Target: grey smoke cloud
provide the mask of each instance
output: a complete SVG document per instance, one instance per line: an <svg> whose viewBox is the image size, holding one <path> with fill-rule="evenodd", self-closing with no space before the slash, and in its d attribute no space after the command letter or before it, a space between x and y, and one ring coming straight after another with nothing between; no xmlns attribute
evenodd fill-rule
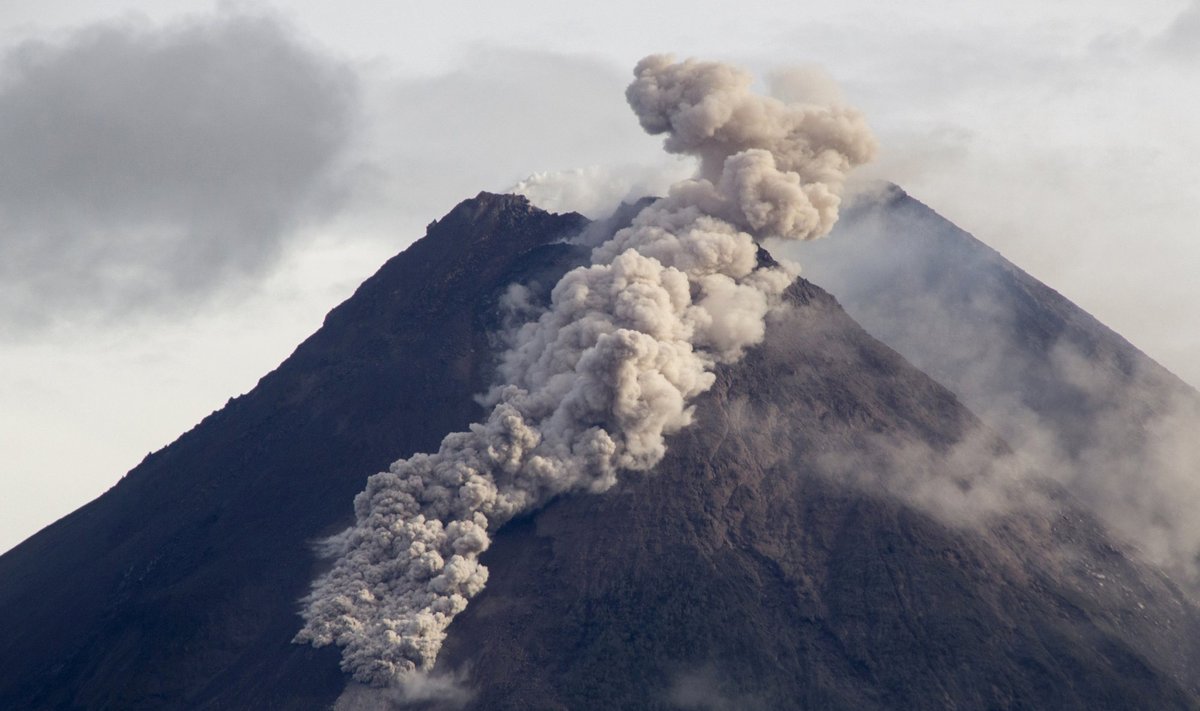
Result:
<svg viewBox="0 0 1200 711"><path fill-rule="evenodd" d="M723 687L722 680L715 666L710 666L678 674L673 678L667 696L668 702L675 708L697 711L766 711L770 705L751 695L731 693Z"/></svg>
<svg viewBox="0 0 1200 711"><path fill-rule="evenodd" d="M835 105L842 104L846 101L840 86L824 68L815 65L782 68L769 74L767 78L770 95L786 103L804 103L822 105Z"/></svg>
<svg viewBox="0 0 1200 711"><path fill-rule="evenodd" d="M415 708L435 708L441 711L449 711L467 706L473 697L473 693L464 685L460 674L433 674L422 672L414 672L406 676L404 685L383 688L373 687L351 682L346 687L333 706L333 711L398 711Z"/></svg>
<svg viewBox="0 0 1200 711"><path fill-rule="evenodd" d="M673 185L692 175L696 169L691 161L678 160L652 164L596 165L566 170L537 172L518 182L507 191L524 195L541 208L555 212L575 211L594 219L606 217L622 202L631 203L643 197L665 195ZM784 104L811 104L821 106L840 106L845 102L839 87L829 74L817 66L779 68L768 76L769 94ZM864 146L864 150L874 152L872 146Z"/></svg>
<svg viewBox="0 0 1200 711"><path fill-rule="evenodd" d="M478 562L497 526L565 491L603 492L614 485L621 470L651 470L666 453L666 437L692 423L694 398L712 386L716 363L734 361L763 338L766 317L794 276L782 267L758 265L758 239L812 239L823 235L835 219L846 172L872 155L874 144L862 118L843 106L790 105L750 92L751 76L721 64L652 56L639 63L626 97L645 128L666 137L667 150L702 158L701 176L674 184L666 197L643 208L630 225L593 250L591 265L568 272L552 290L549 306L507 334L509 346L500 363L497 383L483 399L492 409L486 421L445 437L437 453L415 455L372 477L355 500L355 525L324 543L335 564L305 600L305 624L295 641L342 646L342 666L361 682L379 685L404 682L412 673L432 668L449 623L487 583L487 569ZM529 314L531 305L516 288L505 301Z"/></svg>
<svg viewBox="0 0 1200 711"><path fill-rule="evenodd" d="M230 279L258 273L273 263L298 226L320 214L338 196L337 159L350 135L356 103L356 79L348 67L308 46L274 16L223 13L161 26L131 21L100 23L51 39L29 40L7 48L0 57L0 254L0 318L9 337L43 330L56 319L125 316L134 311L167 307L209 295Z"/></svg>
<svg viewBox="0 0 1200 711"><path fill-rule="evenodd" d="M667 134L664 147L668 152L695 155L701 159L701 176L710 179L722 174L725 159L749 149L768 151L784 173L795 172L801 184L843 183L849 167L866 161L877 148L860 112L837 104L806 111L772 97L764 97L749 90L754 77L727 65L696 62L671 63L666 57L654 56L642 60L634 71L637 78L626 92L644 130L653 135Z"/></svg>

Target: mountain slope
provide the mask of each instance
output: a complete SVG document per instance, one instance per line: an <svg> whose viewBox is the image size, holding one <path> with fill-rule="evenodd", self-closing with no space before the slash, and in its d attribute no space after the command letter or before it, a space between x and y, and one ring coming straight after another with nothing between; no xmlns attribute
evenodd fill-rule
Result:
<svg viewBox="0 0 1200 711"><path fill-rule="evenodd" d="M869 331L959 395L969 407L1030 456L1118 532L1141 547L1149 557L1199 586L1200 524L1194 515L1200 504L1200 394L1086 312L893 185L854 200L829 238L793 253L805 265L806 273L837 295L851 315Z"/></svg>
<svg viewBox="0 0 1200 711"><path fill-rule="evenodd" d="M1000 706L1071 708L1197 708L1197 610L1166 578L1129 557L1062 492L1050 492L1044 505L973 523L906 492L914 481L937 493L972 487L955 455L962 441L981 443L980 478L1004 477L989 461L1007 451L952 394L863 331L826 292L802 280L788 292L793 308L771 321L767 341L737 365L719 369L717 385L698 402L698 424L671 439L668 457L652 474L632 476L606 496L568 495L500 530L485 558L493 574L489 586L452 625L440 665L461 676L477 708L977 708ZM539 212L521 198L483 194L458 206L329 315L323 327L256 387L141 464L105 495L0 558L0 708L319 708L333 704L345 686L336 651L290 644L300 623L297 602L319 569L308 544L350 523L352 499L368 476L399 457L431 448L481 415L472 396L487 384L494 364L499 295L511 281L549 285L586 254L558 240L582 228L582 217Z"/></svg>
<svg viewBox="0 0 1200 711"><path fill-rule="evenodd" d="M546 245L583 226L577 215L555 216L531 209L523 198L480 195L429 227L429 235L389 262L327 317L324 326L254 388L139 465L106 494L0 556L0 708L314 708L335 698L342 684L336 649L315 650L289 643L298 628L297 604L317 571L309 543L344 527L367 476L402 455L435 447L446 432L463 428L481 413L471 397L491 378L495 300L504 286L550 264L567 249Z"/></svg>
<svg viewBox="0 0 1200 711"><path fill-rule="evenodd" d="M935 512L905 505L886 490L831 476L825 461L868 451L879 437L921 445L933 467L939 455L980 427L952 395L865 334L822 290L800 281L789 294L797 308L773 321L766 343L736 366L722 370L716 387L699 402L700 423L674 438L667 458L651 476L631 477L609 496L570 496L501 533L485 561L494 571L488 587L452 626L441 664L447 673L464 664L468 687L479 690L469 708L847 708L1195 708L1195 673L1174 676L1165 668L1180 656L1195 660L1196 613L1168 580L1122 556L1088 517L1066 502L977 526L949 526ZM854 466L873 466L864 456Z"/></svg>

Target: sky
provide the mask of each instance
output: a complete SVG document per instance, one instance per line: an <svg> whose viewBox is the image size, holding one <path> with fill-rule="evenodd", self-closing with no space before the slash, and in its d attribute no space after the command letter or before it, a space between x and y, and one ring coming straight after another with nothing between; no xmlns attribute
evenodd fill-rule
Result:
<svg viewBox="0 0 1200 711"><path fill-rule="evenodd" d="M594 212L632 190L651 191L690 171L640 130L622 95L634 63L647 53L664 52L739 63L768 82L773 72L795 69L864 112L880 140L880 155L864 177L891 180L1076 302L1192 384L1200 384L1200 245L1200 0L1132 2L868 3L696 2L573 4L559 2L329 3L92 2L0 0L0 372L0 552L102 493L148 453L166 445L275 367L385 260L423 234L424 226L479 190L507 191L531 176L552 204Z"/></svg>

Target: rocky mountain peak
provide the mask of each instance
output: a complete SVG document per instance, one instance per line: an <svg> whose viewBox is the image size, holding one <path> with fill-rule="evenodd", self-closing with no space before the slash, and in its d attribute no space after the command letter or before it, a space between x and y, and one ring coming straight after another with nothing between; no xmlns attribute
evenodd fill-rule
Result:
<svg viewBox="0 0 1200 711"><path fill-rule="evenodd" d="M1005 446L954 394L862 329L827 292L802 278L787 291L788 307L770 318L766 339L737 364L719 367L714 386L697 401L696 424L669 438L667 458L651 471L631 474L608 494L568 494L500 529L485 556L493 577L483 593L452 625L436 670L451 691L419 702L426 707L517 708L1195 708L1196 608L1168 579L1132 557L1068 499L977 525L947 519L920 492L944 493L978 484L955 457L964 439L1001 452ZM402 697L351 686L339 670L337 649L294 645L300 600L322 568L310 545L346 526L366 477L480 419L476 396L494 377L498 297L512 282L550 285L587 252L562 240L586 226L581 216L545 214L520 197L481 193L430 225L427 235L387 262L259 385L141 464L111 491L0 557L0 706L7 708L313 709L359 699L395 707Z"/></svg>

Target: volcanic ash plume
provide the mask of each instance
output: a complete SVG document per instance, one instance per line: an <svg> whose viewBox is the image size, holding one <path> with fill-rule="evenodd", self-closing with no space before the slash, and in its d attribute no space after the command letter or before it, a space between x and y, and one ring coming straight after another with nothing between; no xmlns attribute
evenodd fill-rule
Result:
<svg viewBox="0 0 1200 711"><path fill-rule="evenodd" d="M485 397L492 410L486 420L445 438L436 454L416 454L373 476L354 502L356 524L327 543L336 563L305 600L305 622L296 641L343 646L343 667L359 681L380 685L404 681L407 674L432 667L450 622L486 584L487 570L477 558L490 544L490 534L515 515L536 508L555 495L571 490L605 491L616 483L619 470L651 470L666 453L665 437L692 423L692 400L712 385L714 364L733 361L763 337L765 317L794 276L781 268L758 266L758 238L812 239L826 233L835 220L846 172L871 157L875 144L861 116L849 108L793 104L750 93L751 76L723 64L650 56L639 63L626 96L646 131L666 134L666 150L700 157L700 176L679 183L593 252L591 265L568 272L553 289L549 306L511 335L511 347L502 357L496 386Z"/></svg>

